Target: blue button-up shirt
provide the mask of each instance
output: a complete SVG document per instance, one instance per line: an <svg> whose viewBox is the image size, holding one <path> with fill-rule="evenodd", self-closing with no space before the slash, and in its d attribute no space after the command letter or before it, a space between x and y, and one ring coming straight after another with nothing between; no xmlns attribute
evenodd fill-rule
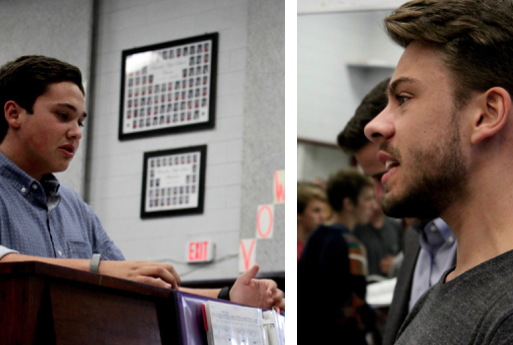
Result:
<svg viewBox="0 0 513 345"><path fill-rule="evenodd" d="M422 294L439 281L444 273L454 265L457 245L455 236L449 227L440 217L428 223L423 229L415 228L419 233L421 247L415 268L409 305L410 311Z"/></svg>
<svg viewBox="0 0 513 345"><path fill-rule="evenodd" d="M68 187L59 184L58 180L52 175L44 175L40 182L32 178L0 152L0 258L9 253L14 252L27 255L58 258L75 258L90 259L93 253L100 253L105 260L123 260L124 258L120 250L107 235L100 222L90 206L86 204L78 194Z"/></svg>

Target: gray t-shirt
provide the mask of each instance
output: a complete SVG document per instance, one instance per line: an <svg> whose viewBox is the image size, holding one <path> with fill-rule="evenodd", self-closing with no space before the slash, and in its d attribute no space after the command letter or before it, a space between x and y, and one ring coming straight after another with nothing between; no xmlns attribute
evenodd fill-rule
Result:
<svg viewBox="0 0 513 345"><path fill-rule="evenodd" d="M440 281L424 294L414 307L403 324L399 333L396 345L427 344L445 345L488 344L513 344L513 251L510 251L483 263L469 270L447 283L443 283L450 270L443 275Z"/></svg>

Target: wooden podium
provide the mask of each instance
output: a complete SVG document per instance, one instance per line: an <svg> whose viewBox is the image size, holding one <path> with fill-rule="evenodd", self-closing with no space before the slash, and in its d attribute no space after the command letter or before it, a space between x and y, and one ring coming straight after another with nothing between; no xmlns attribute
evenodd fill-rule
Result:
<svg viewBox="0 0 513 345"><path fill-rule="evenodd" d="M182 344L179 318L175 291L96 274L38 262L24 262L20 263L0 263L0 344L6 345L15 344L73 345L88 344L118 344L122 345L141 344Z"/></svg>

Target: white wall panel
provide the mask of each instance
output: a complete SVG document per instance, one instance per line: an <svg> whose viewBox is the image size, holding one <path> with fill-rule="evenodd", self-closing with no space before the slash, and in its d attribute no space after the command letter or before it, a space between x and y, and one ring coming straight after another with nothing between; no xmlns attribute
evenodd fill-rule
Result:
<svg viewBox="0 0 513 345"><path fill-rule="evenodd" d="M109 234L120 247L127 259L173 259L179 273L186 273L187 279L229 278L238 276L238 257L233 257L221 263L187 274L195 266L183 265L186 241L209 239L217 244L217 258L238 252L239 234L241 226L242 173L246 83L246 67L248 36L248 1L221 1L195 0L189 1L105 0L99 2L99 12L95 64L94 116L91 151L90 202ZM119 99L121 73L121 55L124 50L203 34L207 32L220 32L219 51L216 124L214 129L126 141L118 141ZM143 220L139 218L143 152L181 147L208 144L207 155L205 205L204 214L200 215Z"/></svg>
<svg viewBox="0 0 513 345"><path fill-rule="evenodd" d="M378 82L392 75L394 68L366 68L349 64L363 64L369 61L378 61L385 65L393 67L398 61L403 49L393 43L384 32L382 20L391 10L377 11L298 15L298 91L297 134L298 138L336 145L336 138L353 115L361 100ZM298 179L326 178L330 173L347 164L347 157L341 152L337 153L325 148L299 144L300 148L298 155ZM344 5L355 7L357 3L352 4L345 0Z"/></svg>

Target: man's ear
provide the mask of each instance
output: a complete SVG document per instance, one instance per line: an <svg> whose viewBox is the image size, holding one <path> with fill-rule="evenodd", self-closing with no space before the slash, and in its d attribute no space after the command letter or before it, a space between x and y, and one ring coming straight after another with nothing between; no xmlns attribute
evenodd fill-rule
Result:
<svg viewBox="0 0 513 345"><path fill-rule="evenodd" d="M508 120L511 110L512 103L510 95L504 88L498 87L493 87L485 92L485 93L479 96L478 102L479 110L472 119L472 126L471 143L476 144L494 136L496 134L504 127Z"/></svg>
<svg viewBox="0 0 513 345"><path fill-rule="evenodd" d="M348 197L347 197L343 199L343 210L350 211L352 211L355 205L354 204L352 200Z"/></svg>
<svg viewBox="0 0 513 345"><path fill-rule="evenodd" d="M4 115L10 127L18 129L20 125L20 115L23 108L18 105L15 101L10 100L5 103L4 108Z"/></svg>

